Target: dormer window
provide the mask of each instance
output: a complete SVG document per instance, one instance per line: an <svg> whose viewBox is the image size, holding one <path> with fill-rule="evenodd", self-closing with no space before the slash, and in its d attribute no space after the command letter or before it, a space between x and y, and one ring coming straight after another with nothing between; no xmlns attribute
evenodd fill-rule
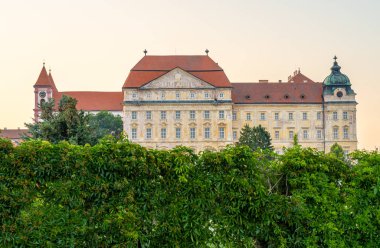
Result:
<svg viewBox="0 0 380 248"><path fill-rule="evenodd" d="M304 93L303 95L302 93L300 96L301 99L304 99L305 97Z"/></svg>
<svg viewBox="0 0 380 248"><path fill-rule="evenodd" d="M288 93L287 95L286 93L284 96L285 99L288 99L289 97Z"/></svg>
<svg viewBox="0 0 380 248"><path fill-rule="evenodd" d="M265 95L264 97L265 99L269 99L271 97L269 95Z"/></svg>

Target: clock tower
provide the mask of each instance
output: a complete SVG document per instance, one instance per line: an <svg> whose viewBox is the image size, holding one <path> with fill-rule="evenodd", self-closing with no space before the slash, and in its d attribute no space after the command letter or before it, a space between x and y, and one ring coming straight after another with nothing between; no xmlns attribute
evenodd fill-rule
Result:
<svg viewBox="0 0 380 248"><path fill-rule="evenodd" d="M34 87L35 100L34 115L34 121L37 122L39 121L40 107L41 104L48 101L55 96L58 92L51 74L51 73L50 69L48 74L45 67L45 63L43 63L43 66L37 81L33 87Z"/></svg>

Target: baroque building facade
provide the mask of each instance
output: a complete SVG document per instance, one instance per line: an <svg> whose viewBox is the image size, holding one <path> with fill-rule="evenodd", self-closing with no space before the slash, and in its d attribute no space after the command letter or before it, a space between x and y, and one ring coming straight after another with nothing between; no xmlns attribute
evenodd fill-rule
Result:
<svg viewBox="0 0 380 248"><path fill-rule="evenodd" d="M198 151L206 149L219 150L238 141L241 129L245 125L253 126L262 125L271 134L273 146L277 152L281 152L283 147L292 146L293 138L297 133L300 145L328 152L334 143L340 144L347 153L357 149L356 123L356 102L349 78L341 72L335 56L331 72L322 83L315 82L304 75L298 70L289 77L287 82L270 82L261 79L258 83L231 83L222 68L207 55L192 56L155 56L145 55L131 70L120 92L58 92L51 74L43 67L35 86L35 118L38 122L39 109L38 104L51 98L58 100L65 94L78 99L78 108L93 113L104 110L110 111L123 117L124 129L130 140L149 148L170 149L182 144Z"/></svg>

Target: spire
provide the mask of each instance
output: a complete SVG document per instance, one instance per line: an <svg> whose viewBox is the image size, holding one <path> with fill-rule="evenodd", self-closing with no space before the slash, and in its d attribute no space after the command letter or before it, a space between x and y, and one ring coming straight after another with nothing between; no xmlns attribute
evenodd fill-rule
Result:
<svg viewBox="0 0 380 248"><path fill-rule="evenodd" d="M58 91L55 85L55 83L52 76L51 69L52 68L49 68L49 72L48 76L54 90L57 91Z"/></svg>
<svg viewBox="0 0 380 248"><path fill-rule="evenodd" d="M34 86L49 86L56 90L56 88L53 80L51 74L49 76L48 74L45 67L45 62L43 62L43 66L40 73L38 78Z"/></svg>

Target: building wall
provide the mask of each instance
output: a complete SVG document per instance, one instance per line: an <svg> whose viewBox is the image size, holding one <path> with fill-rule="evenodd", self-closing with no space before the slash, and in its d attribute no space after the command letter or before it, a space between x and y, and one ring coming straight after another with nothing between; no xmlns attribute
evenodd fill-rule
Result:
<svg viewBox="0 0 380 248"><path fill-rule="evenodd" d="M237 133L235 141L238 141L240 135L240 131L245 125L254 126L262 125L270 133L272 140L272 144L277 152L281 153L283 147L288 147L292 145L293 141L293 136L297 133L299 142L302 146L313 147L323 152L323 125L322 104L234 104L233 110L236 114L236 120L232 121L233 132ZM322 136L318 137L318 130L320 130ZM303 131L307 132L305 137ZM278 133L278 138L276 135L276 130ZM248 120L250 115L251 120ZM278 120L277 117L276 112L278 115Z"/></svg>

